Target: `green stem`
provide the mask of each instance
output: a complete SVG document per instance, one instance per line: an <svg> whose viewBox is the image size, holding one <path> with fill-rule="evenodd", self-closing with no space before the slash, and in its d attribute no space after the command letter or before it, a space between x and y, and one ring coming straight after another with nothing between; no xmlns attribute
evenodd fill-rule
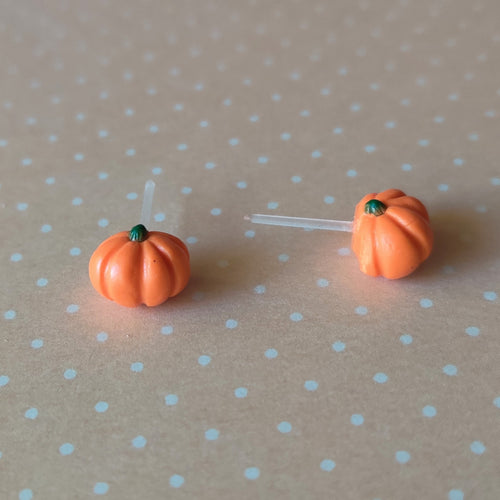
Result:
<svg viewBox="0 0 500 500"><path fill-rule="evenodd" d="M380 201L376 199L371 199L365 204L364 211L367 214L372 214L376 216L379 216L384 214L387 209L386 205Z"/></svg>
<svg viewBox="0 0 500 500"><path fill-rule="evenodd" d="M133 241L141 242L147 239L148 235L148 231L144 225L140 224L138 224L131 229L129 233L129 238L132 242Z"/></svg>

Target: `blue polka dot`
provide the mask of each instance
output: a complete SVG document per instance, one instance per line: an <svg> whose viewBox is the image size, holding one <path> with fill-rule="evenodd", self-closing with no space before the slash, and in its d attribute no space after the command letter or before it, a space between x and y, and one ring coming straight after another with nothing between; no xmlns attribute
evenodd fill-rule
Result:
<svg viewBox="0 0 500 500"><path fill-rule="evenodd" d="M21 164L24 166L28 166L32 165L32 159L30 158L24 158L23 160L22 158Z"/></svg>
<svg viewBox="0 0 500 500"><path fill-rule="evenodd" d="M240 189L245 189L247 187L247 183L244 181L240 181L236 183L237 188Z"/></svg>
<svg viewBox="0 0 500 500"><path fill-rule="evenodd" d="M180 488L184 483L184 478L181 476L176 474L171 476L169 482L170 486L176 488Z"/></svg>
<svg viewBox="0 0 500 500"><path fill-rule="evenodd" d="M219 436L219 432L217 429L213 428L206 430L205 432L205 436L206 440L211 441L217 440Z"/></svg>
<svg viewBox="0 0 500 500"><path fill-rule="evenodd" d="M184 151L188 149L188 148L187 144L183 143L177 146L177 150L180 151Z"/></svg>
<svg viewBox="0 0 500 500"><path fill-rule="evenodd" d="M377 150L375 149L377 149L375 145L366 145L368 146L364 146L366 147L364 148L367 153L371 153L375 151Z"/></svg>
<svg viewBox="0 0 500 500"><path fill-rule="evenodd" d="M254 292L257 294L264 294L266 290L266 289L265 285L258 285L254 288Z"/></svg>
<svg viewBox="0 0 500 500"><path fill-rule="evenodd" d="M108 178L108 174L105 172L99 172L98 177L100 178L98 179L104 180Z"/></svg>
<svg viewBox="0 0 500 500"><path fill-rule="evenodd" d="M356 314L361 315L365 315L369 312L368 311L367 307L363 306L359 306L355 308L355 310Z"/></svg>
<svg viewBox="0 0 500 500"><path fill-rule="evenodd" d="M430 405L426 405L422 410L423 417L424 416L430 418L436 416L437 412L435 407Z"/></svg>
<svg viewBox="0 0 500 500"><path fill-rule="evenodd" d="M321 278L317 280L317 286L324 288L329 286L329 283L327 279Z"/></svg>
<svg viewBox="0 0 500 500"><path fill-rule="evenodd" d="M73 256L79 256L81 253L81 249L76 247L74 247L70 249L70 255Z"/></svg>
<svg viewBox="0 0 500 500"><path fill-rule="evenodd" d="M239 144L240 142L238 138L230 138L228 142L231 146L235 146Z"/></svg>
<svg viewBox="0 0 500 500"><path fill-rule="evenodd" d="M8 141L4 139L0 139L0 147L6 147L8 143Z"/></svg>
<svg viewBox="0 0 500 500"><path fill-rule="evenodd" d="M255 231L251 230L246 230L244 234L246 238L251 238L255 237Z"/></svg>
<svg viewBox="0 0 500 500"><path fill-rule="evenodd" d="M336 135L339 135L343 133L343 128L339 127L337 127L333 129L333 133Z"/></svg>
<svg viewBox="0 0 500 500"><path fill-rule="evenodd" d="M82 153L76 153L74 156L75 161L82 161L84 158L84 154Z"/></svg>
<svg viewBox="0 0 500 500"><path fill-rule="evenodd" d="M317 382L313 380L309 380L304 383L304 386L307 391L316 391L318 387L318 382Z"/></svg>
<svg viewBox="0 0 500 500"><path fill-rule="evenodd" d="M72 204L75 206L78 206L82 204L83 202L82 198L78 197L77 197L72 200Z"/></svg>
<svg viewBox="0 0 500 500"><path fill-rule="evenodd" d="M106 494L109 490L109 486L107 483L103 482L99 482L94 485L94 494L98 495L102 495Z"/></svg>
<svg viewBox="0 0 500 500"><path fill-rule="evenodd" d="M33 493L31 489L24 489L20 491L19 496L19 500L32 500L33 498Z"/></svg>
<svg viewBox="0 0 500 500"><path fill-rule="evenodd" d="M250 480L254 480L258 479L260 475L260 471L259 468L255 467L248 467L250 468L246 468L244 472L245 477Z"/></svg>
<svg viewBox="0 0 500 500"><path fill-rule="evenodd" d="M464 495L463 491L457 489L453 489L449 491L448 495L448 499L451 500L464 500Z"/></svg>
<svg viewBox="0 0 500 500"><path fill-rule="evenodd" d="M354 103L350 106L350 110L353 112L357 112L361 109L361 105L358 103Z"/></svg>
<svg viewBox="0 0 500 500"><path fill-rule="evenodd" d="M332 349L336 352L343 352L345 349L345 343L344 343L340 341L336 341L336 342L332 344Z"/></svg>
<svg viewBox="0 0 500 500"><path fill-rule="evenodd" d="M273 210L277 208L278 208L279 204L278 202L270 202L267 204L267 208L271 210Z"/></svg>
<svg viewBox="0 0 500 500"><path fill-rule="evenodd" d="M28 207L28 204L26 203L18 203L17 206L17 210L21 211L25 211Z"/></svg>
<svg viewBox="0 0 500 500"><path fill-rule="evenodd" d="M339 255L344 256L350 255L350 249L346 247L341 247L343 248L339 248L337 252Z"/></svg>
<svg viewBox="0 0 500 500"><path fill-rule="evenodd" d="M460 166L464 165L465 161L461 158L454 158L453 162L455 166Z"/></svg>
<svg viewBox="0 0 500 500"><path fill-rule="evenodd" d="M42 339L33 339L31 343L31 347L34 349L40 349L42 346L43 348L44 343Z"/></svg>
<svg viewBox="0 0 500 500"><path fill-rule="evenodd" d="M96 336L97 341L101 342L105 342L108 338L108 334L105 332L99 332Z"/></svg>
<svg viewBox="0 0 500 500"><path fill-rule="evenodd" d="M396 127L396 122L393 121L389 121L385 123L385 128L390 129L392 129Z"/></svg>
<svg viewBox="0 0 500 500"><path fill-rule="evenodd" d="M192 193L192 188L188 186L184 186L183 188L182 186L181 193L184 194L188 194Z"/></svg>
<svg viewBox="0 0 500 500"><path fill-rule="evenodd" d="M125 111L125 115L128 116L132 116L136 113L135 112L132 108L127 108Z"/></svg>
<svg viewBox="0 0 500 500"><path fill-rule="evenodd" d="M347 176L349 177L353 177L357 176L357 171L353 169L351 169L347 171Z"/></svg>
<svg viewBox="0 0 500 500"><path fill-rule="evenodd" d="M0 378L0 387L6 386L9 383L10 379L9 377L5 375L1 375Z"/></svg>
<svg viewBox="0 0 500 500"><path fill-rule="evenodd" d="M281 254L278 256L278 260L281 262L287 262L289 260L289 256L286 254Z"/></svg>
<svg viewBox="0 0 500 500"><path fill-rule="evenodd" d="M77 373L76 370L72 369L67 369L64 373L64 378L67 380L71 380L75 378Z"/></svg>
<svg viewBox="0 0 500 500"><path fill-rule="evenodd" d="M198 363L202 366L207 366L211 361L211 357L207 355L201 355L198 359Z"/></svg>
<svg viewBox="0 0 500 500"><path fill-rule="evenodd" d="M35 408L31 408L27 410L24 415L27 419L33 420L37 418L38 414L38 410Z"/></svg>
<svg viewBox="0 0 500 500"><path fill-rule="evenodd" d="M402 165L401 168L404 171L411 171L412 169L412 165L407 163L406 163Z"/></svg>
<svg viewBox="0 0 500 500"><path fill-rule="evenodd" d="M325 96L330 95L331 91L329 88L322 88L320 92L321 94L321 95Z"/></svg>
<svg viewBox="0 0 500 500"><path fill-rule="evenodd" d="M129 200L136 200L138 198L138 194L134 192L131 192L127 194L126 197Z"/></svg>
<svg viewBox="0 0 500 500"><path fill-rule="evenodd" d="M311 157L316 159L322 157L322 155L321 151L316 150L311 153Z"/></svg>
<svg viewBox="0 0 500 500"><path fill-rule="evenodd" d="M175 394L169 394L165 396L165 404L168 406L175 406L178 402L178 396Z"/></svg>
<svg viewBox="0 0 500 500"><path fill-rule="evenodd" d="M447 192L449 190L449 186L446 184L439 184L438 186L438 190L443 192Z"/></svg>
<svg viewBox="0 0 500 500"><path fill-rule="evenodd" d="M480 334L480 330L478 327L472 326L470 326L466 328L465 331L467 334L468 335L474 337L478 336Z"/></svg>
<svg viewBox="0 0 500 500"><path fill-rule="evenodd" d="M23 258L22 254L18 253L15 253L11 255L10 260L13 262L18 262L22 260Z"/></svg>
<svg viewBox="0 0 500 500"><path fill-rule="evenodd" d="M249 119L250 121L255 123L255 122L259 121L259 117L256 115L251 115Z"/></svg>
<svg viewBox="0 0 500 500"><path fill-rule="evenodd" d="M324 459L320 464L320 468L324 471L329 472L333 470L336 466L336 464L333 460L329 459Z"/></svg>
<svg viewBox="0 0 500 500"><path fill-rule="evenodd" d="M107 130L99 130L98 135L100 138L104 138L108 137L109 133Z"/></svg>
<svg viewBox="0 0 500 500"><path fill-rule="evenodd" d="M457 367L455 365L449 364L447 365L445 365L442 370L444 374L451 376L453 376L457 375L458 371Z"/></svg>
<svg viewBox="0 0 500 500"><path fill-rule="evenodd" d="M186 239L186 242L190 244L194 244L198 242L198 238L194 236L191 236Z"/></svg>
<svg viewBox="0 0 500 500"><path fill-rule="evenodd" d="M237 327L238 325L238 321L234 319L228 319L225 324L226 328L231 329L233 329Z"/></svg>
<svg viewBox="0 0 500 500"><path fill-rule="evenodd" d="M272 100L275 101L281 101L282 98L281 95L277 94L273 94L272 96Z"/></svg>
<svg viewBox="0 0 500 500"><path fill-rule="evenodd" d="M400 336L399 339L403 345L410 345L413 341L413 337L408 333L406 333Z"/></svg>
<svg viewBox="0 0 500 500"><path fill-rule="evenodd" d="M427 147L430 143L431 142L427 139L422 139L418 141L418 144L422 147Z"/></svg>
<svg viewBox="0 0 500 500"><path fill-rule="evenodd" d="M435 116L433 120L434 120L434 122L439 124L444 122L445 120L445 118L441 116Z"/></svg>
<svg viewBox="0 0 500 500"><path fill-rule="evenodd" d="M303 315L299 312L295 312L290 315L290 319L295 322L298 322L302 320L303 319Z"/></svg>
<svg viewBox="0 0 500 500"><path fill-rule="evenodd" d="M301 182L302 180L303 179L299 176L292 176L291 179L292 182L296 184Z"/></svg>
<svg viewBox="0 0 500 500"><path fill-rule="evenodd" d="M135 362L131 364L130 368L132 372L134 372L138 373L143 371L144 366L142 362Z"/></svg>
<svg viewBox="0 0 500 500"><path fill-rule="evenodd" d="M159 212L154 215L154 220L157 222L161 222L165 220L166 219L166 215L162 212Z"/></svg>
<svg viewBox="0 0 500 500"><path fill-rule="evenodd" d="M493 291L487 291L483 293L484 300L485 299L489 301L493 301L497 299L497 293Z"/></svg>
<svg viewBox="0 0 500 500"><path fill-rule="evenodd" d="M480 441L475 441L471 443L470 448L470 449L474 454L481 455L486 451L486 448L484 444Z"/></svg>
<svg viewBox="0 0 500 500"><path fill-rule="evenodd" d="M153 167L152 169L152 173L155 175L160 175L163 171L164 170L160 167Z"/></svg>
<svg viewBox="0 0 500 500"><path fill-rule="evenodd" d="M235 389L234 393L237 398L244 398L247 396L248 392L248 390L244 387L240 387L236 389Z"/></svg>
<svg viewBox="0 0 500 500"><path fill-rule="evenodd" d="M107 402L103 401L99 401L95 406L95 411L99 413L103 413L107 411L109 407L109 405Z"/></svg>
<svg viewBox="0 0 500 500"><path fill-rule="evenodd" d="M60 446L59 451L61 455L66 456L71 455L74 451L74 446L70 443L65 443Z"/></svg>
<svg viewBox="0 0 500 500"><path fill-rule="evenodd" d="M154 134L158 132L159 131L159 127L156 125L152 125L149 127L149 131Z"/></svg>
<svg viewBox="0 0 500 500"><path fill-rule="evenodd" d="M325 196L323 200L325 204L330 204L334 203L335 199L333 196Z"/></svg>
<svg viewBox="0 0 500 500"><path fill-rule="evenodd" d="M46 177L45 183L49 185L53 185L55 182L55 178L53 177L48 177L47 179Z"/></svg>
<svg viewBox="0 0 500 500"><path fill-rule="evenodd" d="M420 300L420 306L423 308L429 308L433 306L433 301L427 298L424 298Z"/></svg>
<svg viewBox="0 0 500 500"><path fill-rule="evenodd" d="M85 114L83 113L79 113L74 117L79 121L83 121L85 118Z"/></svg>
<svg viewBox="0 0 500 500"><path fill-rule="evenodd" d="M491 185L496 186L500 186L500 178L491 178L490 181Z"/></svg>
<svg viewBox="0 0 500 500"><path fill-rule="evenodd" d="M500 408L500 396L496 397L493 401L494 406L497 406L495 407Z"/></svg>
<svg viewBox="0 0 500 500"><path fill-rule="evenodd" d="M74 313L78 312L79 308L79 306L75 304L71 304L67 306L66 311L69 313Z"/></svg>
<svg viewBox="0 0 500 500"><path fill-rule="evenodd" d="M109 221L107 219L103 218L98 221L98 225L103 228L108 226L109 225Z"/></svg>
<svg viewBox="0 0 500 500"><path fill-rule="evenodd" d="M13 310L9 310L4 313L4 318L7 320L11 320L15 318L16 316L16 312Z"/></svg>
<svg viewBox="0 0 500 500"><path fill-rule="evenodd" d="M292 428L292 426L289 422L285 421L283 421L279 423L277 427L278 431L282 433L287 433L291 432Z"/></svg>
<svg viewBox="0 0 500 500"><path fill-rule="evenodd" d="M147 442L146 438L144 436L140 435L139 435L133 439L132 442L132 446L137 449L144 448Z"/></svg>
<svg viewBox="0 0 500 500"><path fill-rule="evenodd" d="M270 348L265 351L265 354L266 358L271 359L275 359L278 355L278 353L276 349Z"/></svg>
<svg viewBox="0 0 500 500"><path fill-rule="evenodd" d="M299 113L301 117L307 117L311 116L311 112L308 110L303 110Z"/></svg>
<svg viewBox="0 0 500 500"><path fill-rule="evenodd" d="M397 451L395 455L395 458L397 462L401 464L405 464L409 461L411 457L409 453L406 451Z"/></svg>
<svg viewBox="0 0 500 500"><path fill-rule="evenodd" d="M388 378L388 377L385 373L381 372L374 374L373 380L378 383L382 384L387 382Z"/></svg>
<svg viewBox="0 0 500 500"><path fill-rule="evenodd" d="M41 228L41 232L46 233L52 231L52 226L49 224L43 224Z"/></svg>
<svg viewBox="0 0 500 500"><path fill-rule="evenodd" d="M126 150L125 154L130 157L135 155L136 154L136 150L134 148L130 148Z"/></svg>
<svg viewBox="0 0 500 500"><path fill-rule="evenodd" d="M267 157L262 156L258 158L258 163L261 164L267 164L269 160L268 159Z"/></svg>
<svg viewBox="0 0 500 500"><path fill-rule="evenodd" d="M166 325L161 328L161 334L166 335L170 335L172 334L174 330L173 326L169 325Z"/></svg>
<svg viewBox="0 0 500 500"><path fill-rule="evenodd" d="M364 417L360 414L353 414L350 420L352 425L359 426L363 424L364 422Z"/></svg>

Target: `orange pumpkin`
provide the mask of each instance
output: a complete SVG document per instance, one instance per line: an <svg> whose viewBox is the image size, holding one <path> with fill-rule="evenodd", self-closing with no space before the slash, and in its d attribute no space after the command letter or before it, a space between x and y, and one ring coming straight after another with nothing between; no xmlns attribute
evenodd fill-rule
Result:
<svg viewBox="0 0 500 500"><path fill-rule="evenodd" d="M166 233L154 231L150 232L140 223L128 232L124 231L113 235L100 244L91 257L89 264L89 275L93 286L103 296L124 306L133 307L143 304L150 306L156 306L181 292L187 284L190 276L189 253L184 243L176 237Z"/></svg>
<svg viewBox="0 0 500 500"><path fill-rule="evenodd" d="M418 199L406 195L402 191L395 189L390 189L383 192L368 194L356 205L353 229L352 248L359 261L361 271L371 276L383 276L390 279L396 279L404 277L413 272L431 253L433 242L433 234L430 226L428 213L425 207Z"/></svg>

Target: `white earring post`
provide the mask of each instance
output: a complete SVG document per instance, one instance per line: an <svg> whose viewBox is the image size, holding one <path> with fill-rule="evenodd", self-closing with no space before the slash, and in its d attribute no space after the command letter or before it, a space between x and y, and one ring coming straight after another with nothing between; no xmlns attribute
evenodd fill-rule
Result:
<svg viewBox="0 0 500 500"><path fill-rule="evenodd" d="M145 184L142 208L141 215L141 220L140 222L143 226L148 227L151 218L153 198L154 194L155 186L155 182L149 179Z"/></svg>
<svg viewBox="0 0 500 500"><path fill-rule="evenodd" d="M253 223L280 226L292 227L316 230L327 230L349 232L353 231L353 221L345 221L321 219L291 217L259 214L251 214L253 215L243 217L247 220Z"/></svg>

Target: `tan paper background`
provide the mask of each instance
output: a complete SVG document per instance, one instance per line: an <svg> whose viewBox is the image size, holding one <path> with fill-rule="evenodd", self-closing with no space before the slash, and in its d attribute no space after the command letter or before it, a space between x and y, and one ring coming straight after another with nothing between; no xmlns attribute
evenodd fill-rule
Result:
<svg viewBox="0 0 500 500"><path fill-rule="evenodd" d="M494 0L263 1L3 1L0 23L0 219L2 228L0 318L0 499L175 498L240 499L496 499L500 497L499 226L500 5ZM354 206L365 193L399 187L427 204L436 236L435 253L414 275L396 282L360 274L347 234L252 226L242 216L255 212L323 218L351 219ZM172 232L189 243L193 279L181 295L156 308L125 309L99 296L88 283L87 264L94 249L105 237L138 223L144 182L151 177L157 184L151 229Z"/></svg>

